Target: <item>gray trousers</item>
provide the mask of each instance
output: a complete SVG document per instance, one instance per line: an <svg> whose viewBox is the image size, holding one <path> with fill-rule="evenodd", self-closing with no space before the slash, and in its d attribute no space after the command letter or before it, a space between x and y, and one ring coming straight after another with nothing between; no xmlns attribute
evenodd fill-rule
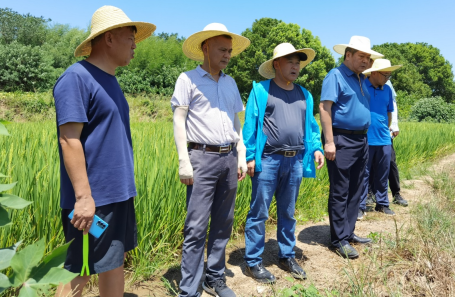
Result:
<svg viewBox="0 0 455 297"><path fill-rule="evenodd" d="M197 290L202 276L204 265L204 250L207 234L209 216L211 220L207 246L207 261L206 278L209 282L224 277L225 265L225 249L232 230L237 184L237 152L235 149L229 153L225 154L195 150L189 150L190 161L193 168L194 185L187 186L187 215L184 228L184 238L181 267L182 279L180 283L181 292L179 296L199 296Z"/></svg>

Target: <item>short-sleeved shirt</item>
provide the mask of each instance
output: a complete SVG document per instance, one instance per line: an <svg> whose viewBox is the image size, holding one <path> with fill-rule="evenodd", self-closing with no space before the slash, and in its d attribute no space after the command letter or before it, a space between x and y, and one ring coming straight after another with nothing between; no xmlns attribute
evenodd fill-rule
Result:
<svg viewBox="0 0 455 297"><path fill-rule="evenodd" d="M391 145L391 141L390 132L388 124L388 112L393 112L394 110L392 90L388 85L376 88L372 85L367 78L366 83L371 98L370 102L371 118L371 124L368 131L368 144L374 146Z"/></svg>
<svg viewBox="0 0 455 297"><path fill-rule="evenodd" d="M293 90L286 90L281 88L271 79L265 114L264 116L263 131L267 137L264 154L272 154L278 151L285 150L302 150L304 147L303 139L305 129L306 103L305 97L301 88L295 84Z"/></svg>
<svg viewBox="0 0 455 297"><path fill-rule="evenodd" d="M97 207L126 200L137 195L134 178L134 168L132 142L129 121L129 106L115 76L108 74L95 66L85 61L81 61L69 67L57 81L53 92L56 110L57 126L72 122L84 123L80 138L85 156L87 173L93 199ZM73 209L75 202L75 193L63 161L62 149L59 143L61 183L61 208L66 209ZM60 135L58 126L56 134Z"/></svg>
<svg viewBox="0 0 455 297"><path fill-rule="evenodd" d="M239 131L235 131L234 124L234 114L245 110L242 102L238 88L233 78L221 72L218 82L216 82L210 74L199 66L195 69L181 74L176 83L174 92L171 101L171 105L174 111L176 106L189 106L186 124L187 136L187 141L210 145L222 145L231 143L235 143L239 141Z"/></svg>
<svg viewBox="0 0 455 297"><path fill-rule="evenodd" d="M370 97L365 82L365 77L362 73L358 76L345 65L343 64L337 68L331 70L324 79L321 94L321 101L333 101L332 110L332 126L339 129L356 130L363 130L368 129L371 120L370 115L370 105L369 107Z"/></svg>

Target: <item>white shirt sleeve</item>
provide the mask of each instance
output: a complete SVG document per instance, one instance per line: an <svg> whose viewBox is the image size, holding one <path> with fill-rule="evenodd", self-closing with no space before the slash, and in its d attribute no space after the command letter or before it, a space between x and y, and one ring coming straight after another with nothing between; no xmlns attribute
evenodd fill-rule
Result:
<svg viewBox="0 0 455 297"><path fill-rule="evenodd" d="M389 79L386 84L390 87L392 91L392 95L393 99L394 110L392 113L392 120L391 127L392 132L396 132L399 131L398 122L398 111L396 101L396 93Z"/></svg>
<svg viewBox="0 0 455 297"><path fill-rule="evenodd" d="M174 110L176 106L189 106L191 102L191 89L189 85L189 79L185 73L182 73L179 77L176 82L174 91L173 95L171 99L171 106L173 110Z"/></svg>

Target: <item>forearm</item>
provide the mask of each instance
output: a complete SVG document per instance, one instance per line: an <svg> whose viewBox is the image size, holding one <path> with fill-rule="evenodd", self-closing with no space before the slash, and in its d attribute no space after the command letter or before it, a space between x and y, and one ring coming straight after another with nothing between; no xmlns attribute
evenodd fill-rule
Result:
<svg viewBox="0 0 455 297"><path fill-rule="evenodd" d="M332 121L331 104L325 102L328 102L326 101L325 101L320 104L320 117L322 129L324 134L325 141L326 145L328 143L333 143L333 138Z"/></svg>
<svg viewBox="0 0 455 297"><path fill-rule="evenodd" d="M66 170L69 177L73 186L74 191L76 200L87 198L91 198L91 190L87 174L85 157L82 145L79 139L71 138L60 137L60 142L62 150L63 155L63 159Z"/></svg>

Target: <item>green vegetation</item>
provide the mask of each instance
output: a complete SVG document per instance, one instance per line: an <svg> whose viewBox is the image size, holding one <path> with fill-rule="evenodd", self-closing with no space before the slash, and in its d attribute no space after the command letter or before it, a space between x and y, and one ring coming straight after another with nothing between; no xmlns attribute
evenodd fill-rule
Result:
<svg viewBox="0 0 455 297"><path fill-rule="evenodd" d="M160 122L152 123L132 123L133 144L135 152L135 173L138 195L135 202L137 215L139 248L129 255L128 262L137 277L148 276L165 265L173 263L178 259L183 238L182 232L185 216L185 186L178 181L178 160L173 139L172 122ZM60 220L59 197L59 166L55 122L49 121L42 123L15 123L8 126L12 137L7 141L0 139L0 167L5 175L10 176L4 180L9 183L18 180L22 181L12 190L12 193L34 202L29 208L11 213L12 220L20 222L0 231L0 246L12 246L21 238L27 244L34 243L37 238L45 238L47 251L52 250L64 243ZM455 150L455 126L446 124L424 123L401 123L401 133L395 142L401 176L410 177L412 167ZM326 214L328 191L329 187L327 174L325 166L317 175L317 179L304 179L301 188L296 215L299 221L319 220ZM234 230L233 237L241 236L249 206L252 182L248 179L240 183L236 202ZM275 221L275 206L271 207L271 222Z"/></svg>
<svg viewBox="0 0 455 297"><path fill-rule="evenodd" d="M427 98L421 99L415 103L411 111L411 119L419 121L449 123L455 122L455 104L446 103L441 97L435 97L431 98Z"/></svg>

